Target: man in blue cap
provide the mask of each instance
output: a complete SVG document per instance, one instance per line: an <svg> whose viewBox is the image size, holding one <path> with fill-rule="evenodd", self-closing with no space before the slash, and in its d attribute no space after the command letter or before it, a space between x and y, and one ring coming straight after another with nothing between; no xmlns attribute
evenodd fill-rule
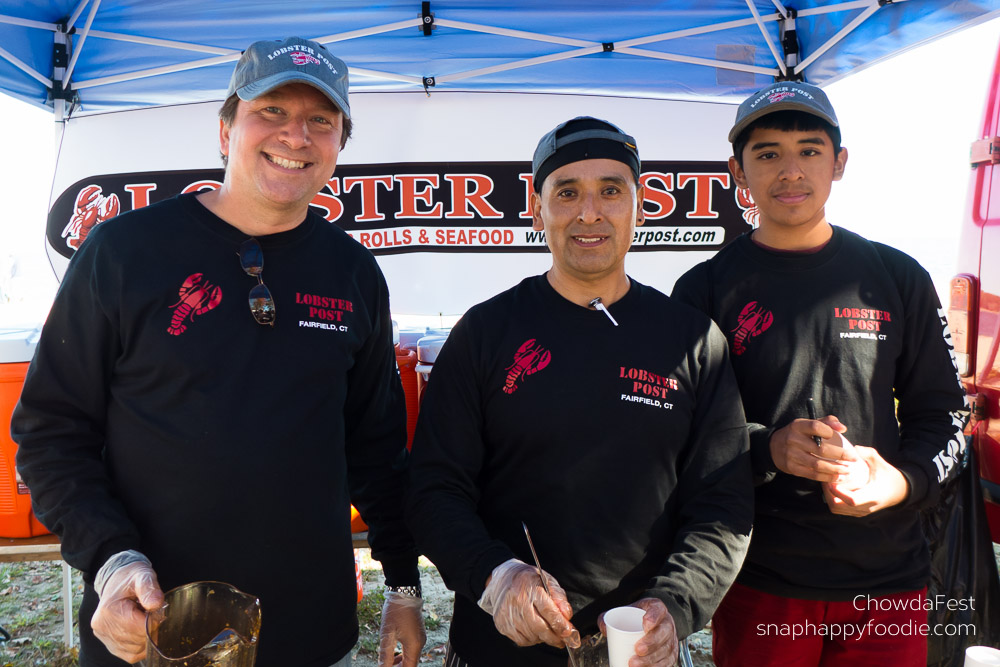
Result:
<svg viewBox="0 0 1000 667"><path fill-rule="evenodd" d="M843 177L848 157L836 115L825 93L813 85L791 81L774 83L742 102L729 136L734 152L728 163L737 186L748 189L759 212L759 226L679 278L672 295L711 316L727 336L750 430L750 451L757 480L754 531L745 565L713 618L713 656L718 666L926 665L929 556L918 511L938 501L940 485L956 474L964 443L964 393L957 376L948 329L929 275L910 256L828 223L824 209L834 183Z"/></svg>
<svg viewBox="0 0 1000 667"><path fill-rule="evenodd" d="M326 183L351 132L347 66L318 43L296 37L252 44L237 63L220 116L220 147L227 169L220 189L178 196L98 225L71 262L44 329L12 423L19 465L40 520L61 537L63 558L86 575L81 615L81 667L108 667L136 662L145 656L145 614L163 605L163 590L198 580L222 580L259 597L263 613L256 667L343 667L358 637L355 580L348 507L355 504L368 524L373 556L382 561L387 587L379 665L392 665L397 639L403 643L403 665L416 667L424 640L416 549L402 521L401 492L406 461L404 400L393 353L387 286L372 254L308 209L310 201ZM322 298L336 305L340 319L335 328L311 315L307 302Z"/></svg>

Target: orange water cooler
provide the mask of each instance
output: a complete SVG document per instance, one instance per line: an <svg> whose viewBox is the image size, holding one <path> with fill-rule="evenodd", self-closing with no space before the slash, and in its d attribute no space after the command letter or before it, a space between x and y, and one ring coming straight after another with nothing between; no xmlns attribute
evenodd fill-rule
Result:
<svg viewBox="0 0 1000 667"><path fill-rule="evenodd" d="M50 533L37 519L32 512L30 494L14 467L17 445L10 439L10 418L20 395L24 379L37 342L38 329L0 329L0 537L26 538Z"/></svg>

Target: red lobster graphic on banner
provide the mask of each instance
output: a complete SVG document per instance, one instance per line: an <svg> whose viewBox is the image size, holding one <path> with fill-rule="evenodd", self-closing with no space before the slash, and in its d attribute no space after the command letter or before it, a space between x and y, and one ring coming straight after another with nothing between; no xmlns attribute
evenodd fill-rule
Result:
<svg viewBox="0 0 1000 667"><path fill-rule="evenodd" d="M222 292L220 287L213 285L203 278L203 273L196 273L191 275L185 280L178 293L180 298L178 302L169 307L175 309L167 332L175 336L183 333L186 329L185 320L193 321L194 316L203 314L219 305L222 299Z"/></svg>
<svg viewBox="0 0 1000 667"><path fill-rule="evenodd" d="M117 216L120 210L120 202L118 196L113 193L107 197L103 196L101 186L91 184L81 189L76 197L73 214L60 236L67 239L67 246L77 250L85 240L92 229L98 224Z"/></svg>
<svg viewBox="0 0 1000 667"><path fill-rule="evenodd" d="M735 334L733 344L733 350L736 355L742 355L746 350L745 342L750 338L757 336L767 330L773 322L773 314L762 307L758 307L758 302L752 301L745 305L738 317L737 327L732 330Z"/></svg>
<svg viewBox="0 0 1000 667"><path fill-rule="evenodd" d="M503 390L507 394L511 394L519 387L516 383L520 378L529 376L545 368L551 362L551 352L536 344L536 339L532 338L524 342L518 349L514 356L514 362L506 368L507 374Z"/></svg>
<svg viewBox="0 0 1000 667"><path fill-rule="evenodd" d="M749 188L736 188L734 192L736 202L742 211L742 217L751 227L755 229L759 227L759 218L760 214L759 209L751 196Z"/></svg>

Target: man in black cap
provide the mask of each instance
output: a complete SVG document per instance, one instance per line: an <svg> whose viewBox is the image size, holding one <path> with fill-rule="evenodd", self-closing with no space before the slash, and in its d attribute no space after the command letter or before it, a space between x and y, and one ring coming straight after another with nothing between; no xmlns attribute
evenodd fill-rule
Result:
<svg viewBox="0 0 1000 667"><path fill-rule="evenodd" d="M834 182L842 178L847 160L836 115L824 91L807 83L779 82L757 92L740 105L729 139L735 152L728 162L737 186L748 189L759 211L759 226L680 278L672 295L711 316L728 337L750 429L751 454L757 481L754 533L744 568L712 620L714 659L719 666L926 665L929 557L917 510L937 502L940 485L956 474L963 447L964 393L958 379L948 331L930 276L909 256L828 223L824 208Z"/></svg>
<svg viewBox="0 0 1000 667"><path fill-rule="evenodd" d="M33 506L42 522L61 537L64 560L84 572L86 585L80 616L82 667L109 667L139 661L145 653L145 613L163 605L163 590L198 580L221 580L259 597L263 613L256 667L342 667L358 637L355 579L348 510L352 502L368 523L373 556L382 561L387 583L380 665L392 665L397 638L403 643L403 665L416 667L424 640L416 550L402 521L401 492L406 459L404 398L395 365L386 284L372 254L309 209L309 203L330 178L351 130L347 66L318 43L293 38L253 43L238 60L220 116L220 146L227 169L219 190L178 196L98 225L73 259L47 321L12 422L20 470L32 492ZM340 323L333 328L309 311L318 298L335 305Z"/></svg>
<svg viewBox="0 0 1000 667"><path fill-rule="evenodd" d="M533 159L532 228L544 232L552 257L552 268L469 310L455 327L434 365L434 378L425 394L414 444L406 517L420 548L435 564L456 595L447 667L565 667L567 646L576 657L581 635L595 632L604 611L629 604L644 609L644 636L636 646L631 667L674 665L680 639L705 625L738 569L749 537L752 490L744 422L722 335L707 317L628 277L623 261L643 216L639 156L634 139L606 121L586 117L564 122L540 140ZM521 523L529 528L552 595L545 592Z"/></svg>

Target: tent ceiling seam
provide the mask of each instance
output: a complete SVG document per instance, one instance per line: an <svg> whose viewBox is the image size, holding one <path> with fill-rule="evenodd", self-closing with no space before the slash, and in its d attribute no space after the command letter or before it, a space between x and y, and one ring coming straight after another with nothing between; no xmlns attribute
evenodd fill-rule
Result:
<svg viewBox="0 0 1000 667"><path fill-rule="evenodd" d="M796 68L796 73L801 74L808 66L836 44L876 12L880 9L880 7L877 0L873 0L862 13L807 57L803 59Z"/></svg>
<svg viewBox="0 0 1000 667"><path fill-rule="evenodd" d="M80 0L80 1L72 14L66 23L64 31L67 32L72 29L84 9L90 0Z"/></svg>
<svg viewBox="0 0 1000 667"><path fill-rule="evenodd" d="M619 52L654 59L672 61L709 67L774 76L779 73L779 69L726 61L722 61L640 49L628 48L615 48Z"/></svg>
<svg viewBox="0 0 1000 667"><path fill-rule="evenodd" d="M52 88L52 80L47 78L6 50L0 47L0 57L6 60L19 69L38 81L47 88Z"/></svg>
<svg viewBox="0 0 1000 667"><path fill-rule="evenodd" d="M63 89L70 87L71 78L92 26L95 16L100 6L101 0L93 0L84 28L80 36L79 44L74 44L73 53L68 67L63 77Z"/></svg>
<svg viewBox="0 0 1000 667"><path fill-rule="evenodd" d="M603 45L599 44L594 46L528 59L516 61L499 65L434 77L437 83L444 83L472 78L489 74L517 69L569 59L585 55L604 52Z"/></svg>
<svg viewBox="0 0 1000 667"><path fill-rule="evenodd" d="M15 25L25 27L33 28L55 32L59 27L55 24L38 21L0 14L0 23Z"/></svg>
<svg viewBox="0 0 1000 667"><path fill-rule="evenodd" d="M194 69L230 62L235 62L239 57L239 52L231 55L226 55L192 61L185 63L139 71L75 82L72 88L79 90L112 83L116 83Z"/></svg>
<svg viewBox="0 0 1000 667"><path fill-rule="evenodd" d="M420 19L415 18L402 21L370 27L343 33L339 33L313 38L313 40L321 44L326 44L348 40L366 36L384 33L421 25Z"/></svg>
<svg viewBox="0 0 1000 667"><path fill-rule="evenodd" d="M162 47L204 53L210 53L218 55L225 55L240 54L239 50L169 40L96 30L90 30L91 37L116 41Z"/></svg>
<svg viewBox="0 0 1000 667"><path fill-rule="evenodd" d="M423 85L423 78L415 76L380 71L363 68L349 67L349 73L367 76L381 79L394 80L419 85Z"/></svg>
<svg viewBox="0 0 1000 667"><path fill-rule="evenodd" d="M852 1L834 5L820 6L808 9L797 10L797 14L800 18L818 15L850 11L856 9L864 9L870 7L872 4L871 0L852 0Z"/></svg>
<svg viewBox="0 0 1000 667"><path fill-rule="evenodd" d="M530 40L585 48L600 44L599 42L561 37L485 25L448 20L435 17L435 24L445 27L452 27L471 31Z"/></svg>
<svg viewBox="0 0 1000 667"><path fill-rule="evenodd" d="M786 74L786 66L778 52L776 47L769 35L754 4L754 0L746 0L746 3L751 13L758 28L771 52L774 59L783 76Z"/></svg>

